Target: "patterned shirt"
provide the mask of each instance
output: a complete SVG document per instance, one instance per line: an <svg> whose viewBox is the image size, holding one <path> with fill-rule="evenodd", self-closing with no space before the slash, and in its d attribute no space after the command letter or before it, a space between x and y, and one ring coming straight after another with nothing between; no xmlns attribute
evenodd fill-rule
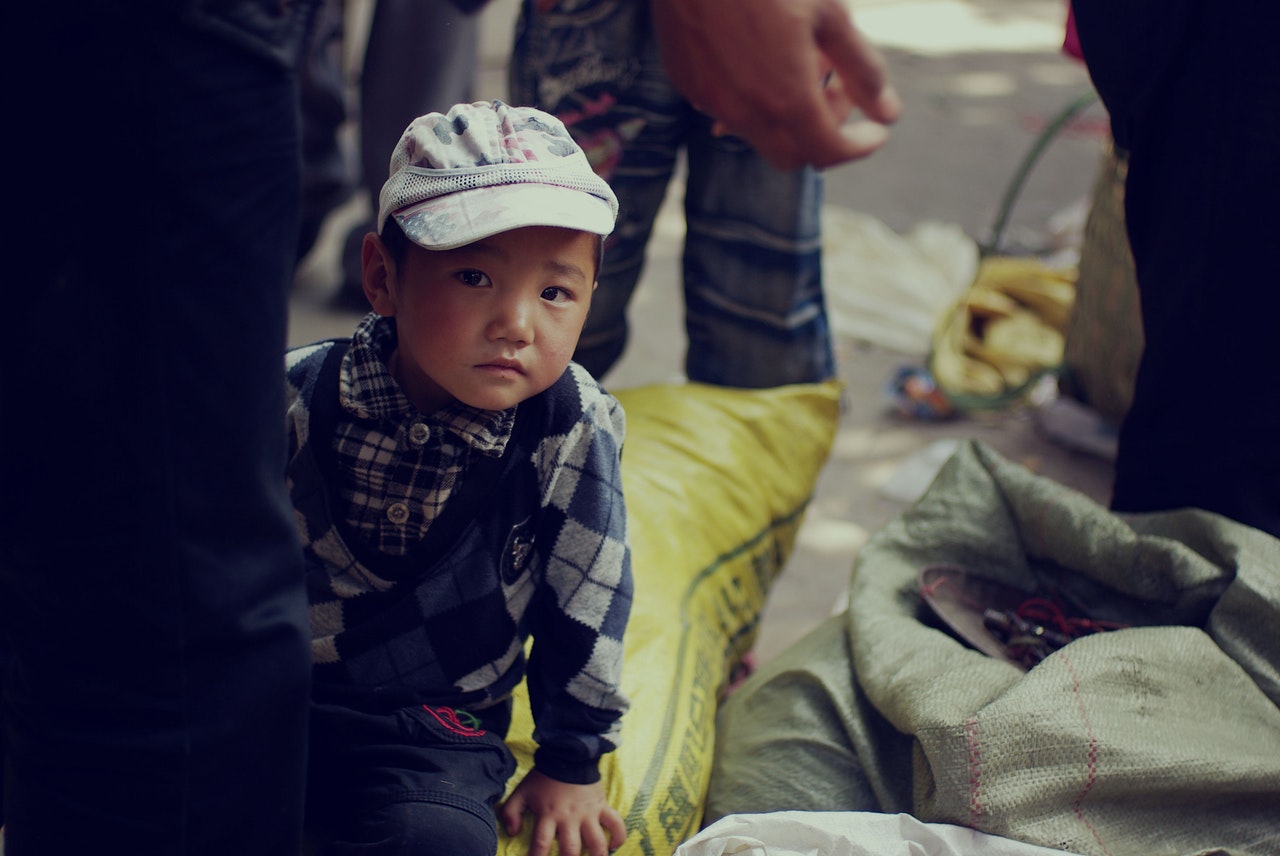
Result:
<svg viewBox="0 0 1280 856"><path fill-rule="evenodd" d="M471 454L500 457L510 436L516 410L487 411L456 403L424 419L386 368L397 343L392 320L370 312L359 324L342 364L339 380L339 398L350 419L340 422L333 440L340 471L339 489L346 508L346 522L369 545L383 554L402 556L423 537L448 500Z"/></svg>
<svg viewBox="0 0 1280 856"><path fill-rule="evenodd" d="M286 358L289 452L287 479L306 558L316 698L377 710L422 702L480 709L504 701L522 679L527 679L538 747L534 765L554 778L580 783L597 780L599 755L616 748L628 700L620 688L623 642L633 587L619 464L625 423L620 404L575 363L546 391L500 413L455 406L427 415L416 412L389 374L383 359L394 347L394 327L376 315L365 318L351 342L332 340L291 350Z"/></svg>

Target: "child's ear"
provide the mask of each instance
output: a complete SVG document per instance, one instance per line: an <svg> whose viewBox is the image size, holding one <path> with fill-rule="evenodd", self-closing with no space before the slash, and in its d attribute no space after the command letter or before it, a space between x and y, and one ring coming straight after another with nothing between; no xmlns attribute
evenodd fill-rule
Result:
<svg viewBox="0 0 1280 856"><path fill-rule="evenodd" d="M363 290L373 310L383 317L391 317L396 314L395 295L392 285L395 274L394 260L385 244L376 233L371 232L366 234L363 240L361 251Z"/></svg>

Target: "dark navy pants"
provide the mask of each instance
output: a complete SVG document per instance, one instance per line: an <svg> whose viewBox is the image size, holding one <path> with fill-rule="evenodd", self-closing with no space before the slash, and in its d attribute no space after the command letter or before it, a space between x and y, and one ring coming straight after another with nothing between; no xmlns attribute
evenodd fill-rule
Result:
<svg viewBox="0 0 1280 856"><path fill-rule="evenodd" d="M427 856L493 856L499 843L495 807L517 765L504 740L510 717L509 706L487 710L484 721L450 707L413 705L385 713L368 713L333 704L314 704L312 715L308 819L309 835L319 856Z"/></svg>
<svg viewBox="0 0 1280 856"><path fill-rule="evenodd" d="M1280 536L1280 400L1275 379L1280 363L1280 268L1272 250L1280 233L1280 53L1274 47L1280 27L1280 5L1264 0L1073 0L1086 65L1111 116L1116 142L1129 151L1125 213L1140 295L1146 345L1118 449L1113 507L1121 511L1147 511L1189 507L1208 509Z"/></svg>
<svg viewBox="0 0 1280 856"><path fill-rule="evenodd" d="M300 554L285 489L282 360L298 204L298 152L294 55L306 2L128 2L7 3L4 86L10 156L0 359L0 723L6 856L116 851L134 854L296 854L301 840L309 666L308 633Z"/></svg>

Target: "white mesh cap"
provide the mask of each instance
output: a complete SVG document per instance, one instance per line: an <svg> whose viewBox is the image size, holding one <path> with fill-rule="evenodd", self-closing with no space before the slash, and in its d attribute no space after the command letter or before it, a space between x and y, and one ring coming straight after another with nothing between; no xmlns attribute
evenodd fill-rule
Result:
<svg viewBox="0 0 1280 856"><path fill-rule="evenodd" d="M455 105L447 114L433 113L416 118L403 133L391 156L389 178L380 192L378 232L392 216L412 242L431 250L453 249L501 232L528 226L558 226L604 235L612 233L618 209L617 199L607 183L593 172L586 156L559 120L543 111L496 101Z"/></svg>

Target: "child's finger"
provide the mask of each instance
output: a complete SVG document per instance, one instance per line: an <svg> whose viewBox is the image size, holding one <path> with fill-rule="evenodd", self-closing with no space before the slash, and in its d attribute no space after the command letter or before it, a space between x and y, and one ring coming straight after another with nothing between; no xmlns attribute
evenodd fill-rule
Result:
<svg viewBox="0 0 1280 856"><path fill-rule="evenodd" d="M499 816L507 835L512 836L518 834L523 824L524 808L524 801L518 789L509 799L499 807Z"/></svg>
<svg viewBox="0 0 1280 856"><path fill-rule="evenodd" d="M608 856L610 848L608 839L604 829L598 824L594 822L587 822L583 824L581 838L583 853L592 856Z"/></svg>
<svg viewBox="0 0 1280 856"><path fill-rule="evenodd" d="M535 824L530 846L529 856L548 856L552 844L557 838L557 831L555 821L548 818L538 817Z"/></svg>
<svg viewBox="0 0 1280 856"><path fill-rule="evenodd" d="M626 826L620 814L611 807L601 815L601 823L609 835L608 850L616 850L626 839Z"/></svg>
<svg viewBox="0 0 1280 856"><path fill-rule="evenodd" d="M575 823L566 823L560 827L558 833L559 851L562 856L580 856L582 852L582 840L580 830Z"/></svg>

